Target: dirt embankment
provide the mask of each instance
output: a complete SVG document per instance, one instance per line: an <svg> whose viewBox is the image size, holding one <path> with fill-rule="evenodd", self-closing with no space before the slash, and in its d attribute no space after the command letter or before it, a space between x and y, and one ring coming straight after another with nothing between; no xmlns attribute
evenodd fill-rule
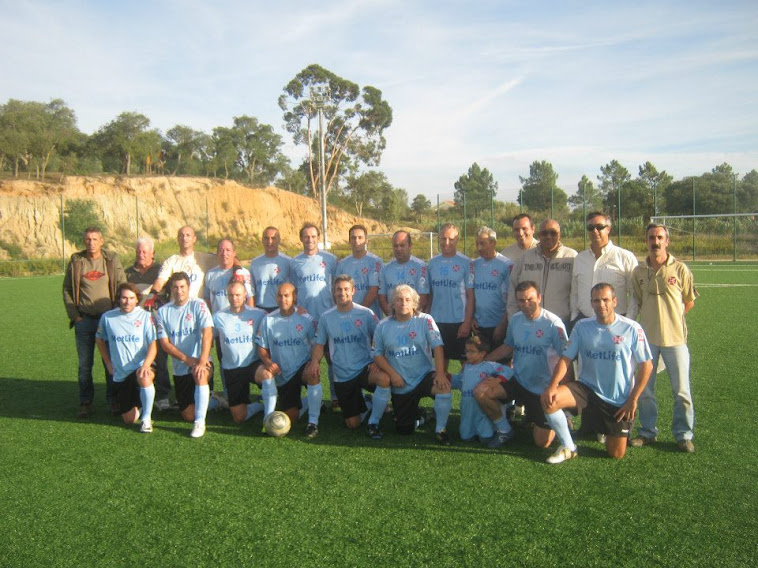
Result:
<svg viewBox="0 0 758 568"><path fill-rule="evenodd" d="M279 227L284 246L298 246L298 230L304 222L310 221L320 225L320 205L316 200L274 188L252 189L232 181L211 179L160 176L124 178L71 176L63 178L59 184L27 180L0 180L0 247L10 245L33 257L60 257L63 249L60 225L62 207L69 200L79 199L92 201L107 230L109 247L121 253L131 250L136 236L148 235L157 241L174 240L180 226L191 225L200 233L208 233L211 242L222 236L230 236L243 243L258 242L262 231L268 225ZM329 240L334 243L346 242L349 227L356 223L363 223L371 233L384 233L391 230L385 225L372 220L357 217L330 206L327 213ZM67 255L81 247L81 235L66 234L65 250ZM0 258L9 258L8 250L0 248Z"/></svg>

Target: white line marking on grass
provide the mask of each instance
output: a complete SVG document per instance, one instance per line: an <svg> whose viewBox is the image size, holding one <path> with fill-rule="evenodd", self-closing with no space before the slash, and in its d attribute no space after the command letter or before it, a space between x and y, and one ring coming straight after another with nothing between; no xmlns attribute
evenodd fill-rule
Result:
<svg viewBox="0 0 758 568"><path fill-rule="evenodd" d="M748 287L758 287L758 284L736 284L714 283L697 283L695 288L725 288Z"/></svg>

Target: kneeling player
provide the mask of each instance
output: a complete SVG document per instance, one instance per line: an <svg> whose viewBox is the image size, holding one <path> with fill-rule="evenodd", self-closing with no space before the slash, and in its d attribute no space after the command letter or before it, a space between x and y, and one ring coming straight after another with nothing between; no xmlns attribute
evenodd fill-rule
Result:
<svg viewBox="0 0 758 568"><path fill-rule="evenodd" d="M498 448L512 439L514 433L507 419L501 411L501 402L515 400L526 407L528 419L535 424L532 432L535 445L546 449L553 442L554 434L547 422L541 407L540 396L550 382L552 370L563 352L566 341L565 327L559 317L541 307L542 298L536 282L525 281L518 284L515 291L520 310L510 319L504 343L487 356L488 360L497 361L513 354L514 377L506 382L488 378L475 388L475 396L482 409L494 423L497 429L497 436L490 441L489 447Z"/></svg>
<svg viewBox="0 0 758 568"><path fill-rule="evenodd" d="M553 373L551 383L542 395L542 404L548 421L562 444L555 453L547 459L548 463L558 463L576 457L577 453L562 408L588 409L600 418L603 432L606 436L605 444L608 455L618 459L625 455L629 432L633 425L638 399L648 380L652 369L651 352L642 328L637 322L615 313L617 300L614 289L609 283L598 283L591 290L591 301L595 317L580 320L573 328L568 344ZM575 357L579 357L580 369L578 380L562 386L558 386ZM636 377L634 373L635 362L637 366Z"/></svg>
<svg viewBox="0 0 758 568"><path fill-rule="evenodd" d="M354 303L355 284L350 276L343 274L336 277L332 286L336 306L322 313L318 323L316 342L307 373L314 380L320 380L320 362L324 354L324 349L328 342L334 377L334 385L346 426L351 429L357 429L370 411L368 434L373 439L379 439L383 437L379 424L390 398L390 378L373 363L370 347L378 320L372 310ZM362 392L362 388L374 392L371 410L367 405Z"/></svg>
<svg viewBox="0 0 758 568"><path fill-rule="evenodd" d="M483 442L489 442L495 433L492 422L482 410L474 397L476 387L488 378L497 381L505 381L513 376L513 370L498 363L484 360L490 348L489 344L483 341L479 335L466 339L465 348L466 363L461 372L452 376L451 387L461 391L460 416L460 435L463 441L469 441L477 438Z"/></svg>
<svg viewBox="0 0 758 568"><path fill-rule="evenodd" d="M138 288L132 283L122 283L117 290L119 308L108 311L101 317L96 336L96 343L109 373L113 375L116 399L124 424L135 424L140 417L139 406L142 409L140 432L144 433L152 433L152 423L151 416L155 395L153 363L157 354L156 331L150 314L139 306L141 294Z"/></svg>
<svg viewBox="0 0 758 568"><path fill-rule="evenodd" d="M217 337L221 353L220 358L226 381L230 411L234 422L240 424L264 409L260 403L251 403L250 394L250 385L253 381L260 361L254 339L262 319L267 315L265 311L247 305L247 292L244 282L232 280L227 287L226 296L230 306L213 313L214 333Z"/></svg>
<svg viewBox="0 0 758 568"><path fill-rule="evenodd" d="M262 320L255 340L258 347L261 364L256 372L255 380L261 387L267 416L273 402L277 410L281 410L288 414L293 425L307 410L309 421L305 431L306 438L315 438L318 434L318 426L323 392L320 380L308 376L305 371L310 358L315 337L315 323L312 317L306 313L301 314L296 311L297 291L292 284L286 283L279 286L275 297L279 308L270 313ZM301 389L303 384L307 384L307 397L301 401ZM276 390L272 396L271 387L275 385Z"/></svg>
<svg viewBox="0 0 758 568"><path fill-rule="evenodd" d="M183 272L176 272L170 278L171 302L161 307L157 313L157 334L162 349L172 357L175 391L182 418L186 421L194 423L190 437L197 438L204 436L206 426L205 422L210 398L209 378L213 375L213 366L210 355L213 338L213 321L206 304L203 300L190 297L190 289L189 276Z"/></svg>
<svg viewBox="0 0 758 568"><path fill-rule="evenodd" d="M393 314L380 322L375 331L372 352L375 362L390 378L397 434L412 434L422 422L419 416L419 402L422 397L433 397L436 421L435 438L439 444L449 445L450 441L446 426L452 403L449 380L445 370L445 360L439 331L436 324L430 315L419 312L419 295L413 288L404 284L394 288L391 302Z"/></svg>

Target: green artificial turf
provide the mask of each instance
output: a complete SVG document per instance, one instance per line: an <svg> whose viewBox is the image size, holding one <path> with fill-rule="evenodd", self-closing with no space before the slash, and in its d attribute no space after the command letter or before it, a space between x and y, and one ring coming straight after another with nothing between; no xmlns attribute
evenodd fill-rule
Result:
<svg viewBox="0 0 758 568"><path fill-rule="evenodd" d="M384 419L385 440L374 442L361 431L348 433L331 411L322 417L318 439L306 440L301 422L282 440L262 435L260 415L240 427L225 413L210 414L206 437L194 441L176 412L154 412L154 434L141 435L106 413L101 366L96 364L96 415L89 421L77 421L76 360L73 333L68 329L60 294L61 276L0 280L0 339L3 351L0 375L0 566L478 566L753 566L758 555L758 459L754 441L756 388L754 324L758 317L758 267L702 265L693 267L701 296L688 318L693 364L693 390L696 410L695 455L680 454L670 433L671 395L665 373L658 380L660 442L652 447L632 448L620 462L604 457L603 447L595 441L579 441L580 458L555 467L543 463L549 452L535 448L526 430L506 449L497 452L457 440L457 409L449 422L455 443L447 448L434 445L432 426L408 438L394 435L388 416Z"/></svg>

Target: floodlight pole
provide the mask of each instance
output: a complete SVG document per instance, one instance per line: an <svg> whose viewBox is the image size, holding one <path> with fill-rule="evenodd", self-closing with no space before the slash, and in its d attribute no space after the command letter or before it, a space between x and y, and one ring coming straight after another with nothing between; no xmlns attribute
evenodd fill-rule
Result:
<svg viewBox="0 0 758 568"><path fill-rule="evenodd" d="M736 218L737 210L737 200L736 196L737 180L737 173L733 173L733 210L734 214L733 223L733 262L736 262L737 258L737 216Z"/></svg>
<svg viewBox="0 0 758 568"><path fill-rule="evenodd" d="M328 86L324 85L317 85L310 88L311 102L317 109L318 115L319 143L319 174L321 190L321 206L322 220L323 246L324 250L328 250L328 237L327 214L325 172L325 156L323 126L323 106L329 94Z"/></svg>

